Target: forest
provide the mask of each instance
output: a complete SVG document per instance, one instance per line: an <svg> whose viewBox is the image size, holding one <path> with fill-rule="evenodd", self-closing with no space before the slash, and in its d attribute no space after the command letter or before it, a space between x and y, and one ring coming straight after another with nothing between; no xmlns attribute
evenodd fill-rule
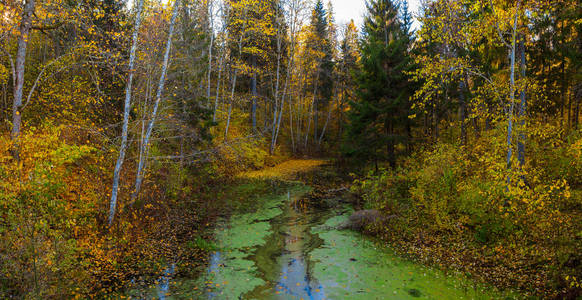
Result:
<svg viewBox="0 0 582 300"><path fill-rule="evenodd" d="M0 0L0 298L5 299L468 299L580 299L582 295L582 87L582 0L420 0L419 12L412 12L407 0L350 0L365 8L362 22L337 22L333 0Z"/></svg>

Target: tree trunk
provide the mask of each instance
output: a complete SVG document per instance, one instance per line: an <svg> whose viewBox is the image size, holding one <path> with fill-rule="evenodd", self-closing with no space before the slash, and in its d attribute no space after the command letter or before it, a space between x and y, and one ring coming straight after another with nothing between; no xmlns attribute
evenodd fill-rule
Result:
<svg viewBox="0 0 582 300"><path fill-rule="evenodd" d="M304 124L304 118L305 112L304 114L303 107L305 102L306 92L306 84L305 75L302 76L302 80L301 82L303 83L298 92L299 94L299 98L297 104L297 121L296 138L298 148L301 143L302 139L302 131Z"/></svg>
<svg viewBox="0 0 582 300"><path fill-rule="evenodd" d="M508 149L506 163L508 170L511 170L511 161L513 149L512 143L513 127L513 114L515 107L515 64L516 44L517 26L519 7L522 0L518 0L516 7L514 19L512 38L511 50L510 59L510 107L508 113L507 145ZM508 174L507 180L508 188L511 181L511 176L512 175Z"/></svg>
<svg viewBox="0 0 582 300"><path fill-rule="evenodd" d="M319 101L317 96L314 100L313 107L313 114L314 132L314 144L318 139L318 103Z"/></svg>
<svg viewBox="0 0 582 300"><path fill-rule="evenodd" d="M288 105L289 107L289 126L291 142L292 146L292 150L293 154L294 154L296 150L294 133L293 128L293 115L292 102L291 104L292 97L289 97Z"/></svg>
<svg viewBox="0 0 582 300"><path fill-rule="evenodd" d="M231 116L235 90L237 78L237 71L235 68L234 73L233 81L232 85L231 94L229 102L228 113L227 118L227 122L225 127L224 140L227 141L228 134L230 123Z"/></svg>
<svg viewBox="0 0 582 300"><path fill-rule="evenodd" d="M267 98L268 97L263 97L263 107L264 111L263 126L263 131L267 131L266 130L269 125L269 118L268 120L269 113L269 109L273 107L269 107L270 105L269 101L270 102Z"/></svg>
<svg viewBox="0 0 582 300"><path fill-rule="evenodd" d="M271 137L271 142L269 152L272 155L275 149L277 136L280 123L280 116L282 113L284 106L284 94L281 98L280 106L278 99L279 95L280 61L281 55L279 51L277 61L275 91L274 95L273 114L273 119ZM278 52L280 49L280 40L278 43ZM286 73L289 74L289 72Z"/></svg>
<svg viewBox="0 0 582 300"><path fill-rule="evenodd" d="M318 141L318 145L321 145L321 143L323 139L327 127L330 119L332 109L330 104L327 116L326 121L323 128Z"/></svg>
<svg viewBox="0 0 582 300"><path fill-rule="evenodd" d="M220 92L220 84L222 73L223 65L223 61L224 57L225 56L221 55L219 65L218 75L217 79L216 94L214 106L213 115L213 122L216 122L216 119L218 107Z"/></svg>
<svg viewBox="0 0 582 300"><path fill-rule="evenodd" d="M468 75L466 72L463 79L464 81L465 90L467 98L465 101L466 103L470 103L473 96L471 92L469 84ZM473 116L471 119L472 124L474 129L474 133L477 139L481 138L480 137L480 128L477 116ZM473 110L471 105L467 106L465 107L467 107L466 114L470 115Z"/></svg>
<svg viewBox="0 0 582 300"><path fill-rule="evenodd" d="M251 85L252 100L251 113L251 120L253 133L256 133L257 131L256 110L257 112L257 83L256 64L257 66L256 58L254 55L252 58L253 76L252 74Z"/></svg>
<svg viewBox="0 0 582 300"><path fill-rule="evenodd" d="M313 101L312 101L310 106L309 107L308 118L308 122L305 134L304 148L305 152L307 149L309 133L310 133L311 125L313 117Z"/></svg>
<svg viewBox="0 0 582 300"><path fill-rule="evenodd" d="M439 127L438 108L435 100L434 102L433 100L432 123L433 121L433 141L435 144L438 140L439 136Z"/></svg>
<svg viewBox="0 0 582 300"><path fill-rule="evenodd" d="M209 25L210 42L209 47L208 67L207 82L207 97L206 102L207 100L210 105L211 84L212 64L212 55L214 39L213 20L213 1L209 0L208 3Z"/></svg>
<svg viewBox="0 0 582 300"><path fill-rule="evenodd" d="M153 70L147 70L147 76L145 93L144 102L142 106L142 117L141 124L140 141L138 146L139 154L138 158L140 162L146 153L143 153L144 146L143 148L146 129L146 113L149 106L151 94L152 79L151 77ZM138 174L140 170L136 170L136 174Z"/></svg>
<svg viewBox="0 0 582 300"><path fill-rule="evenodd" d="M336 96L337 102L336 100L337 110L337 124L336 122L337 127L336 138L336 142L340 143L343 130L343 122L342 117L343 103L345 96L345 89L346 89L345 85L344 80L340 79L340 86L342 86L338 89L340 90L339 95ZM342 75L344 72L346 71L342 71ZM339 77L342 78L344 77L342 76Z"/></svg>
<svg viewBox="0 0 582 300"><path fill-rule="evenodd" d="M460 80L459 85L459 119L461 132L460 135L461 144L465 146L467 145L466 120L466 108L465 93L465 89L466 89L464 80Z"/></svg>
<svg viewBox="0 0 582 300"><path fill-rule="evenodd" d="M22 112L21 112L23 93L25 66L26 55L27 47L30 36L30 31L32 27L32 19L35 9L35 0L27 0L24 5L21 22L19 29L20 33L18 37L17 46L17 52L14 70L15 82L12 115L12 124L11 139L14 141L13 156L16 160L19 160L19 146L18 139L20 135L21 129Z"/></svg>
<svg viewBox="0 0 582 300"><path fill-rule="evenodd" d="M561 64L561 100L562 98L561 105L561 114L562 118L561 119L562 126L563 128L564 114L566 101L567 97L566 98L567 91L566 87L565 64L566 57L564 53L562 51ZM562 34L561 47L563 48L565 44L565 34ZM566 126L569 126L569 110L565 113L568 118L566 121ZM564 29L564 22L562 21L561 27L561 31L565 30Z"/></svg>
<svg viewBox="0 0 582 300"><path fill-rule="evenodd" d="M310 110L308 123L307 130L305 134L305 142L304 147L307 148L309 134L310 132L311 123L315 113L315 109L313 108L316 106L317 98L318 86L319 85L315 84L314 85L313 99L309 108ZM318 74L317 78L315 82L319 82L319 74ZM318 139L317 138L316 132L314 135L314 140Z"/></svg>
<svg viewBox="0 0 582 300"><path fill-rule="evenodd" d="M582 95L582 84L578 84L578 87L576 88L574 98L575 96L576 101L574 113L574 121L573 119L574 125L574 127L577 131L579 123L580 107L580 99Z"/></svg>
<svg viewBox="0 0 582 300"><path fill-rule="evenodd" d="M176 0L174 4L172 17L169 26L169 30L161 73L154 105L142 147L144 147L142 151L145 155L139 160L134 192L132 196L132 202L139 194L145 171L144 168L145 161L147 160L147 154L149 151L149 140L151 136L157 115L157 112L162 99L162 95L164 88L169 60L175 21L177 17L180 0Z"/></svg>
<svg viewBox="0 0 582 300"><path fill-rule="evenodd" d="M518 113L520 125L518 139L518 160L520 167L524 166L525 162L525 143L526 139L525 134L525 122L527 110L526 88L525 86L521 88L520 95L520 102L519 113ZM526 64L525 47L524 36L519 42L520 60L520 65L521 79L523 82L526 78Z"/></svg>
<svg viewBox="0 0 582 300"><path fill-rule="evenodd" d="M225 128L224 139L225 143L227 140L232 110L237 79L238 71L236 67L236 65L233 69L233 76L231 94L229 102L229 105L227 119L227 123ZM242 46L243 38L246 27L246 22L244 22L244 24L241 32L244 33L240 35L238 42L238 46L239 56L242 56ZM247 12L245 8L245 19L246 21L247 16ZM254 96L253 98L253 102L257 101L256 100ZM231 60L231 67L232 69L232 64L233 62ZM256 85L256 80L255 82L255 87ZM255 126L256 128L256 124L255 122Z"/></svg>
<svg viewBox="0 0 582 300"><path fill-rule="evenodd" d="M271 145L270 150L271 155L274 151L276 146L279 133L282 116L284 110L285 98L287 94L287 90L289 79L291 75L291 70L293 65L294 47L294 36L292 36L291 41L291 50L289 54L289 60L288 62L286 76L282 94L280 104L280 108L276 114L275 113L276 119L276 127L273 132ZM282 40L281 33L282 32L278 31L277 48L278 53L277 60L277 76L275 94L275 99L277 99L279 92L280 63L282 54L281 55ZM292 135L291 137L292 141L293 139ZM274 102L277 103L277 101ZM290 113L291 116L291 110Z"/></svg>
<svg viewBox="0 0 582 300"><path fill-rule="evenodd" d="M127 144L128 129L129 117L131 106L132 80L133 82L135 56L138 40L138 36L141 20L141 16L143 4L143 0L138 0L138 2L134 27L134 31L132 35L132 45L130 51L129 66L128 64L129 73L125 91L124 114L122 129L122 138L120 150L117 162L115 167L112 188L108 221L109 226L112 224L116 209L119 185L120 173L124 161Z"/></svg>

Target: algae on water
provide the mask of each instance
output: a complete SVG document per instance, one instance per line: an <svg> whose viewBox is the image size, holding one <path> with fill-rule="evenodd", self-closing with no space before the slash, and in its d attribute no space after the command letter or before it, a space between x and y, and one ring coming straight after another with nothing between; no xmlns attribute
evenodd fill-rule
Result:
<svg viewBox="0 0 582 300"><path fill-rule="evenodd" d="M353 211L347 205L328 210L298 210L290 205L293 199L305 194L310 188L299 184L291 187L288 192L263 198L255 210L233 216L215 231L216 244L220 251L213 251L207 272L199 279L179 280L169 288L169 298L248 299L483 299L500 299L502 295L457 275L448 276L442 271L417 264L397 256L391 250L378 246L373 240L353 231L338 229Z"/></svg>

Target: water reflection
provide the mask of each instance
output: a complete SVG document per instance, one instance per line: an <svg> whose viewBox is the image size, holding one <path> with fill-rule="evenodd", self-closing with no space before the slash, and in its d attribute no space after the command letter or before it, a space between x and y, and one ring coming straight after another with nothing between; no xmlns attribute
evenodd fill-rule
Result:
<svg viewBox="0 0 582 300"><path fill-rule="evenodd" d="M325 292L322 286L312 274L313 263L309 259L309 255L312 250L320 246L323 241L311 233L312 226L322 221L322 213L299 211L292 204L293 193L287 193L285 201L280 202L270 209L279 209L279 214L267 220L263 218L250 218L246 220L252 224L267 222L269 234L264 237L263 243L247 248L230 249L231 251L225 253L217 252L212 253L209 266L207 270L208 278L205 283L207 289L206 294L209 299L223 297L257 299L325 299ZM230 294L236 291L224 286L217 287L216 283L235 274L239 275L242 273L259 278L261 282L245 292L241 288L240 293ZM250 264L244 264L245 269L238 267L242 259ZM236 277L240 280L247 280L243 277Z"/></svg>
<svg viewBox="0 0 582 300"><path fill-rule="evenodd" d="M220 271L220 267L224 266L222 256L220 251L216 251L211 254L209 267L208 268L208 274L213 274L213 275ZM215 291L211 291L209 292L208 293L208 299L212 299L219 295L219 292Z"/></svg>
<svg viewBox="0 0 582 300"><path fill-rule="evenodd" d="M294 209L289 209L289 219L286 223L285 230L284 248L280 255L279 264L281 267L281 274L275 287L275 293L285 298L294 297L301 299L325 299L325 294L323 288L311 274L308 266L313 265L307 260L306 256L309 245L313 243L313 238L310 233L310 215L303 214Z"/></svg>
<svg viewBox="0 0 582 300"><path fill-rule="evenodd" d="M321 299L325 299L325 294L323 288L316 280L312 280L310 275L305 268L305 262L303 258L292 258L288 264L283 266L283 270L276 287L276 293L279 294L290 296L302 299L312 299L316 300Z"/></svg>
<svg viewBox="0 0 582 300"><path fill-rule="evenodd" d="M158 299L163 300L165 300L169 292L170 285L170 281L175 271L175 264L171 264L170 266L165 269L162 277L158 280L157 285L157 293Z"/></svg>
<svg viewBox="0 0 582 300"><path fill-rule="evenodd" d="M267 201L264 206L256 211L232 217L225 226L216 231L218 246L223 250L212 253L206 275L191 282L184 281L178 286L172 287L173 295L186 298L235 299L413 299L418 297L428 299L493 299L501 296L455 275L445 275L442 271L422 266L400 258L359 233L336 229L348 220L349 208L340 206L336 209L326 210L298 211L289 202L292 198L302 194L302 189ZM159 285L159 299L165 299L169 281L166 275ZM171 274L172 268L166 274Z"/></svg>

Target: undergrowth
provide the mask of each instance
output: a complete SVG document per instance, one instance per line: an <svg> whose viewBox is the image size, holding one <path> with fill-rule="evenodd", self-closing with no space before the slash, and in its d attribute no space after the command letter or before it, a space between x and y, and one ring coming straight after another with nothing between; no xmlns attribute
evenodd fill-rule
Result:
<svg viewBox="0 0 582 300"><path fill-rule="evenodd" d="M544 125L531 133L528 139L528 163L522 167L507 171L503 158L506 153L503 135L496 132L465 147L442 141L431 147L420 150L401 161L398 168L370 172L368 176L355 182L352 190L361 197L367 206L397 217L368 231L397 246L401 251L425 262L460 269L503 288L519 288L526 294L554 298L574 298L581 293L582 271L582 187L580 179L582 172L582 131L566 135L555 126ZM519 166L516 160L512 166Z"/></svg>

